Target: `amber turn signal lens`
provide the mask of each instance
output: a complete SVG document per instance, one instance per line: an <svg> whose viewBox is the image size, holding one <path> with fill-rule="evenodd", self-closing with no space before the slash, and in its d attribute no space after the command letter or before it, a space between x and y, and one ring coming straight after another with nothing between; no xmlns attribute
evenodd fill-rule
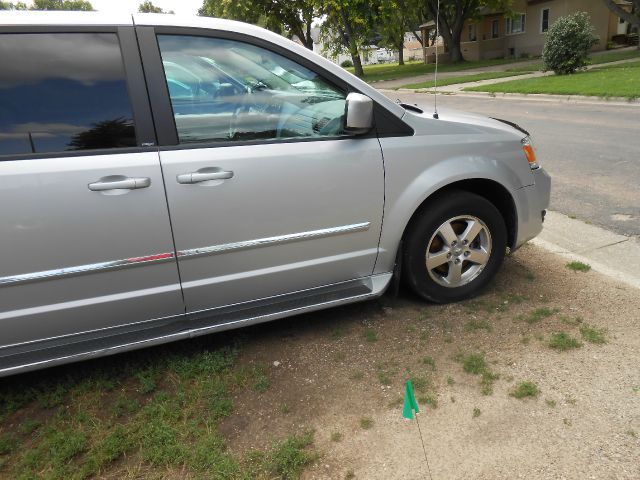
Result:
<svg viewBox="0 0 640 480"><path fill-rule="evenodd" d="M524 144L523 147L524 152L529 163L530 164L535 164L536 162L536 156L533 147L529 144Z"/></svg>

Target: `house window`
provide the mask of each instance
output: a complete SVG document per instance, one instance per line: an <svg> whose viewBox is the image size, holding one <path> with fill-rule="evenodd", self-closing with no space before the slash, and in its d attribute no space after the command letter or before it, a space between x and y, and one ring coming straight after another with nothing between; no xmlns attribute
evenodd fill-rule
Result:
<svg viewBox="0 0 640 480"><path fill-rule="evenodd" d="M468 35L469 41L476 41L477 39L477 25L475 24L470 24L468 28Z"/></svg>
<svg viewBox="0 0 640 480"><path fill-rule="evenodd" d="M491 26L492 38L498 38L499 36L499 21L500 20L497 19L493 20Z"/></svg>
<svg viewBox="0 0 640 480"><path fill-rule="evenodd" d="M514 18L507 18L506 25L506 32L508 35L513 34L521 33L525 32L525 14L515 14Z"/></svg>
<svg viewBox="0 0 640 480"><path fill-rule="evenodd" d="M549 27L549 21L550 9L548 8L544 8L546 9L542 9L541 16L541 33L544 33L548 31Z"/></svg>

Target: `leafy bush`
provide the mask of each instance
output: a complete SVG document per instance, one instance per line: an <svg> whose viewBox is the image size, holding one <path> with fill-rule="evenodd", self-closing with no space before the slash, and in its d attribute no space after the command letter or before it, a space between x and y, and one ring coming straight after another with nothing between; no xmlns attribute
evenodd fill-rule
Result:
<svg viewBox="0 0 640 480"><path fill-rule="evenodd" d="M591 47L598 43L599 37L594 34L594 29L590 22L588 14L584 12L577 13L560 18L550 26L543 50L542 57L545 70L552 70L557 74L571 74L587 65L588 53Z"/></svg>
<svg viewBox="0 0 640 480"><path fill-rule="evenodd" d="M352 61L347 59L342 62L341 62L340 66L344 68L349 68L354 66Z"/></svg>

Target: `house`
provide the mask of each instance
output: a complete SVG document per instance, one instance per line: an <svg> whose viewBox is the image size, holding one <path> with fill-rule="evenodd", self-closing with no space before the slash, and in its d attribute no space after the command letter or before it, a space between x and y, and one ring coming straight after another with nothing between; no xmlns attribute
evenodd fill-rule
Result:
<svg viewBox="0 0 640 480"><path fill-rule="evenodd" d="M541 55L548 27L558 18L577 12L587 12L600 40L593 48L594 51L606 49L609 42L629 33L629 25L610 11L601 0L514 0L512 6L513 15L506 15L504 11L498 11L485 9L478 18L466 21L462 31L461 48L463 58L468 61L510 57L515 58ZM432 61L434 47L426 47L422 53L426 64ZM430 30L435 28L433 21L421 26L424 36ZM631 9L631 2L622 0L616 2L624 8ZM441 59L446 61L447 54ZM439 53L444 51L439 49Z"/></svg>

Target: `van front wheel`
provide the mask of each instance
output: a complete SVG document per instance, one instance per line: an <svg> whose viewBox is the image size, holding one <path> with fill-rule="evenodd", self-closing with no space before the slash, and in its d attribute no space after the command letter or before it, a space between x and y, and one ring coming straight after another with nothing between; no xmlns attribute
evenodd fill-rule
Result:
<svg viewBox="0 0 640 480"><path fill-rule="evenodd" d="M432 203L426 203L418 217L414 219L405 237L403 257L403 271L405 281L417 294L426 299L438 303L454 302L475 296L490 282L497 272L504 258L507 240L506 226L501 214L493 204L481 196L466 191L454 191L440 197Z"/></svg>

